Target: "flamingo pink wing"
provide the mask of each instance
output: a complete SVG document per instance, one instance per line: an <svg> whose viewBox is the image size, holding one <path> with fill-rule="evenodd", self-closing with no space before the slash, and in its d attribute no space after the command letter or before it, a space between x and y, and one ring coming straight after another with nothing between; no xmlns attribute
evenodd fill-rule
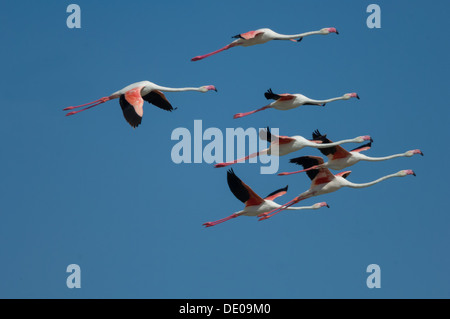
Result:
<svg viewBox="0 0 450 319"><path fill-rule="evenodd" d="M276 101L286 101L291 100L295 98L295 96L290 94L279 94L281 97Z"/></svg>
<svg viewBox="0 0 450 319"><path fill-rule="evenodd" d="M347 176L352 172L350 171L345 171L343 172L338 173L334 176L339 176L345 178L349 177Z"/></svg>
<svg viewBox="0 0 450 319"><path fill-rule="evenodd" d="M265 33L261 31L251 31L244 33L240 34L240 37L246 40L248 40L256 37L257 35Z"/></svg>
<svg viewBox="0 0 450 319"><path fill-rule="evenodd" d="M143 114L143 104L144 102L140 94L142 87L137 87L128 91L124 94L120 96L119 101L125 118L128 123L134 128L138 126L141 122Z"/></svg>
<svg viewBox="0 0 450 319"><path fill-rule="evenodd" d="M326 168L320 168L318 173L315 177L312 182L313 185L318 185L326 183L328 183L334 179L336 177Z"/></svg>
<svg viewBox="0 0 450 319"><path fill-rule="evenodd" d="M272 201L277 198L286 194L287 192L287 187L288 189L287 185L286 187L275 191L270 194L266 197L265 196L265 200L272 200Z"/></svg>
<svg viewBox="0 0 450 319"><path fill-rule="evenodd" d="M295 139L291 137L287 136L278 136L278 141L280 145L287 144L292 142L296 140Z"/></svg>

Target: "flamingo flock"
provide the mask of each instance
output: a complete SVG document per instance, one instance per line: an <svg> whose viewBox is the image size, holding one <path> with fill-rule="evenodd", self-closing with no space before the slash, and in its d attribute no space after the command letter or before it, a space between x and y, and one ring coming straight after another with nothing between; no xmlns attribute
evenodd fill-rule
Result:
<svg viewBox="0 0 450 319"><path fill-rule="evenodd" d="M291 136L284 136L272 134L269 127L259 132L260 139L270 143L268 148L233 161L214 164L218 168L233 165L261 155L276 156L283 156L306 148L311 149L318 149L320 153L328 158L327 162L320 156L308 155L292 158L290 162L302 166L302 170L291 172L282 172L277 175L284 176L305 172L311 182L309 189L301 193L293 199L282 205L275 203L275 199L287 193L288 186L274 191L265 197L261 197L256 193L236 175L232 169L227 170L227 183L233 195L245 205L243 209L223 218L210 222L202 223L206 227L211 227L240 216L257 216L260 221L268 219L281 212L286 211L315 210L330 206L325 202L319 202L309 206L291 207L301 201L334 192L344 187L355 188L366 188L391 178L411 175L416 176L413 170L405 169L379 178L373 181L365 183L352 183L347 178L352 171L344 171L333 174L330 170L342 170L356 164L361 161L383 161L401 157L411 157L417 154L424 156L421 150L415 149L402 153L381 157L370 157L360 153L370 149L374 140L368 135L363 135L353 138L333 142L317 130L313 132L311 140L307 139L299 135ZM170 112L176 110L162 92L176 92L195 91L203 93L210 91L218 91L214 85L206 85L198 87L171 88L158 85L148 81L141 81L129 85L109 95L85 104L67 107L62 110L67 111L66 116L74 115L114 99L118 99L125 119L131 127L136 128L142 123L144 101L152 104L163 110ZM320 30L288 35L278 33L268 28L264 28L239 34L232 37L233 41L224 47L210 53L194 57L190 61L199 61L223 51L239 46L245 47L266 43L272 40L289 40L297 44L307 36L320 35L339 34L335 27L327 27ZM303 106L313 105L323 107L329 103L340 100L361 99L357 93L347 93L341 96L327 99L313 99L301 94L275 93L270 89L264 93L265 99L273 101L266 105L250 112L234 114L233 118L238 119L268 109L287 111ZM340 146L347 143L362 143L368 142L349 151Z"/></svg>

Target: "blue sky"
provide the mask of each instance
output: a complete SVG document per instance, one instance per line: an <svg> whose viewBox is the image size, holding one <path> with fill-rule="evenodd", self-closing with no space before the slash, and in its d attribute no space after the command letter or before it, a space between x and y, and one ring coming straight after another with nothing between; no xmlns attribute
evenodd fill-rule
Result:
<svg viewBox="0 0 450 319"><path fill-rule="evenodd" d="M450 155L445 141L449 138L449 41L446 23L449 1L377 1L381 8L382 29L368 29L366 23L368 1L200 1L76 1L81 8L82 29L67 29L66 1L27 1L3 3L0 11L2 55L0 138L2 143L0 195L0 298L450 298L449 253L448 169L440 163ZM413 169L418 176L393 179L363 190L346 189L303 202L307 205L326 200L332 208L294 213L288 211L263 222L244 216L205 230L201 224L221 218L243 208L227 187L225 169L216 169L210 164L173 164L169 153L176 142L169 138L176 127L192 128L195 119L201 119L204 127L278 127L282 135L301 135L309 138L313 130L319 129L333 141L368 134L375 139L369 156L383 156L420 148L426 155L375 163L362 162L352 167L351 182L365 182L404 169ZM219 93L166 93L170 102L179 109L171 114L146 103L142 125L134 131L124 120L117 100L72 117L65 117L62 108L100 98L141 79L172 87L215 85ZM229 43L235 34L266 27L287 35L334 26L341 35L308 37L296 45L288 41L275 41L259 46L232 49L198 62L189 62L192 57L215 50ZM362 99L328 104L325 108L305 107L285 112L269 110L235 121L232 114L249 111L267 104L263 94L270 87L276 92L302 93L313 98L327 98L357 91ZM259 174L260 164L235 164L235 173L261 196L289 184L289 193L277 201L282 204L308 188L311 182L305 174L286 177ZM81 289L66 288L66 266L73 263L81 265ZM381 267L381 289L366 288L366 267L373 262ZM280 158L280 171L295 170L288 158L304 155L321 155L316 149L305 149Z"/></svg>

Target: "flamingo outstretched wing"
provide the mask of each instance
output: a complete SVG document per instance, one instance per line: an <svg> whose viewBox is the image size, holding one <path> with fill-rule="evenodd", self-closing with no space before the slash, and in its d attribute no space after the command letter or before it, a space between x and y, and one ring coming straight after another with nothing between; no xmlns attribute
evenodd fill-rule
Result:
<svg viewBox="0 0 450 319"><path fill-rule="evenodd" d="M273 93L272 89L269 89L268 91L264 93L264 97L265 95L266 99L270 99L280 101L286 101L294 99L295 97L294 95L287 93L281 94L277 94Z"/></svg>
<svg viewBox="0 0 450 319"><path fill-rule="evenodd" d="M296 140L295 139L291 137L287 136L281 136L272 134L269 127L267 127L267 128L260 131L259 134L261 139L264 140L268 141L270 143L277 143L281 145L283 144L287 144L292 142Z"/></svg>
<svg viewBox="0 0 450 319"><path fill-rule="evenodd" d="M124 116L127 122L134 128L135 128L141 124L143 113L143 100L140 93L142 87L137 87L128 91L124 94L120 96L119 101Z"/></svg>
<svg viewBox="0 0 450 319"><path fill-rule="evenodd" d="M371 147L372 142L369 142L369 143L359 146L354 149L350 150L350 152L360 152L365 151L370 149Z"/></svg>
<svg viewBox="0 0 450 319"><path fill-rule="evenodd" d="M241 38L247 40L254 38L259 35L265 33L262 31L248 31L248 32L240 34L233 36L233 38Z"/></svg>
<svg viewBox="0 0 450 319"><path fill-rule="evenodd" d="M287 192L288 186L285 187L280 189L279 189L271 193L265 197L265 200L272 200L272 201L277 198L286 194Z"/></svg>
<svg viewBox="0 0 450 319"><path fill-rule="evenodd" d="M350 156L350 153L339 145L327 148L320 148L319 150L323 155L327 156L330 160L334 160L347 157ZM328 143L332 143L332 141L327 138L326 135L327 134L323 135L317 130L313 132L313 139L316 140L322 141L322 144Z"/></svg>
<svg viewBox="0 0 450 319"><path fill-rule="evenodd" d="M162 109L170 112L174 110L174 109L170 103L162 92L157 90L152 90L147 94L143 96L143 99L148 102Z"/></svg>
<svg viewBox="0 0 450 319"><path fill-rule="evenodd" d="M227 180L229 187L231 191L235 196L238 199L242 202L247 206L259 205L263 203L265 199L263 199L258 195L247 185L238 178L234 172L232 168L227 171Z"/></svg>

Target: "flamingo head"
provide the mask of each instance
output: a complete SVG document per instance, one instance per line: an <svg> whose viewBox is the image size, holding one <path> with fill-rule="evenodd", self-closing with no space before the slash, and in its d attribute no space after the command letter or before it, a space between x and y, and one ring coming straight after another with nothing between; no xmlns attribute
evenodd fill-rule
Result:
<svg viewBox="0 0 450 319"><path fill-rule="evenodd" d="M324 28L319 31L323 34L327 34L334 33L339 34L339 32L335 29L337 28L332 27L328 28Z"/></svg>
<svg viewBox="0 0 450 319"><path fill-rule="evenodd" d="M416 176L415 172L412 170L404 170L400 171L396 174L400 177L403 177L409 175L411 175Z"/></svg>
<svg viewBox="0 0 450 319"><path fill-rule="evenodd" d="M367 135L363 136L360 136L356 138L356 142L362 143L360 142L368 141L373 142L373 138L372 140L371 136Z"/></svg>
<svg viewBox="0 0 450 319"><path fill-rule="evenodd" d="M213 91L217 92L217 90L215 86L213 85L206 85L208 86L204 86L200 87L201 92L206 92L211 90L215 90Z"/></svg>
<svg viewBox="0 0 450 319"><path fill-rule="evenodd" d="M406 157L410 157L414 155L415 154L419 154L423 156L423 153L418 149L414 149L416 150L411 150L406 152L405 155Z"/></svg>
<svg viewBox="0 0 450 319"><path fill-rule="evenodd" d="M325 202L319 202L321 203L317 203L313 205L313 209L318 209L322 207L323 207L327 206L325 207L329 208L329 205Z"/></svg>
<svg viewBox="0 0 450 319"><path fill-rule="evenodd" d="M360 99L359 95L356 93L348 93L344 95L345 100L346 99L355 98Z"/></svg>
<svg viewBox="0 0 450 319"><path fill-rule="evenodd" d="M351 173L351 171L345 171L343 172L338 173L334 176L339 176L346 179Z"/></svg>

